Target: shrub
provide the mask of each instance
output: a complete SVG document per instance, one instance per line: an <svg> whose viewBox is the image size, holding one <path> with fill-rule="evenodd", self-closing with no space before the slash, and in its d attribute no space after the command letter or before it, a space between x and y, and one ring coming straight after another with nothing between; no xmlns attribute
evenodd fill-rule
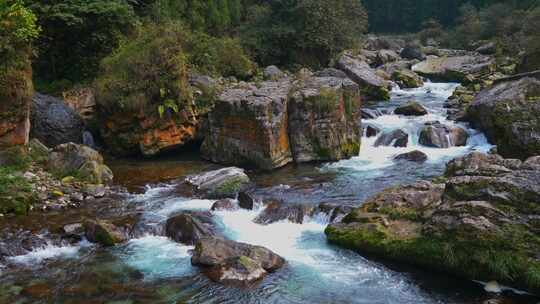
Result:
<svg viewBox="0 0 540 304"><path fill-rule="evenodd" d="M0 213L8 213L23 214L27 213L31 205L34 203L35 199L30 185L26 179L18 174L12 167L0 167Z"/></svg>
<svg viewBox="0 0 540 304"><path fill-rule="evenodd" d="M167 110L177 111L191 100L191 93L188 85L187 60L183 49L186 39L186 32L182 26L175 24L169 24L161 26L149 25L140 29L138 35L130 40L126 40L117 51L104 59L101 64L102 73L95 81L97 102L104 111L120 111L131 112L144 111L163 112Z"/></svg>

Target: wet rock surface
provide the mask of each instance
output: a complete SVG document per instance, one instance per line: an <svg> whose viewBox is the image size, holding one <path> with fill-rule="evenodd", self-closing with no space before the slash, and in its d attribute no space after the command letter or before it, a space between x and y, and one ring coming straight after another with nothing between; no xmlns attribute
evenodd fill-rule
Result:
<svg viewBox="0 0 540 304"><path fill-rule="evenodd" d="M338 68L343 71L355 82L359 85L362 93L365 96L370 100L387 100L390 98L389 87L389 83L381 77L377 75L375 71L365 62L360 58L356 58L350 54L345 53L339 60L337 64Z"/></svg>
<svg viewBox="0 0 540 304"><path fill-rule="evenodd" d="M201 239L207 237L215 236L217 233L212 218L212 214L209 212L183 212L168 219L165 225L165 231L167 236L175 241L188 245L193 245Z"/></svg>
<svg viewBox="0 0 540 304"><path fill-rule="evenodd" d="M391 188L367 200L363 205L346 216L341 223L329 225L325 232L331 242L366 253L416 265L429 269L484 281L495 280L509 285L528 289L533 292L540 290L540 286L529 279L540 267L536 254L540 247L540 240L537 235L538 223L530 220L530 216L540 213L539 196L540 167L536 156L524 162L514 159L505 159L497 155L489 155L475 152L469 155L451 161L447 167L446 177L435 183L425 181L410 185ZM507 263L508 267L500 271L493 267L499 263ZM452 252L452 258L447 257L448 249Z"/></svg>
<svg viewBox="0 0 540 304"><path fill-rule="evenodd" d="M399 115L414 116L422 116L427 114L428 113L426 109L421 105L417 102L412 101L402 106L397 107L394 111L394 113Z"/></svg>
<svg viewBox="0 0 540 304"><path fill-rule="evenodd" d="M232 284L247 284L261 279L269 272L276 271L284 265L285 261L282 257L263 247L246 244L218 238L203 238L197 242L191 260L193 265L201 266L208 268L208 274L209 278L218 282Z"/></svg>
<svg viewBox="0 0 540 304"><path fill-rule="evenodd" d="M383 133L378 137L375 143L375 147L382 146L405 147L407 146L409 138L409 136L405 131L398 129L393 131Z"/></svg>
<svg viewBox="0 0 540 304"><path fill-rule="evenodd" d="M432 123L427 123L425 127L420 131L419 139L419 143L426 146L430 147L441 148L447 148L457 146L465 146L469 137L468 133L460 127L450 126L446 125L436 122Z"/></svg>
<svg viewBox="0 0 540 304"><path fill-rule="evenodd" d="M414 162L419 162L419 163L427 161L428 157L425 153L424 153L420 151L416 150L414 151L409 152L401 154L400 154L394 157L394 160L404 160Z"/></svg>
<svg viewBox="0 0 540 304"><path fill-rule="evenodd" d="M466 119L474 126L485 132L490 142L497 145L499 153L507 157L514 157L523 159L540 153L540 113L540 80L533 78L524 78L519 80L500 83L479 93L468 107Z"/></svg>
<svg viewBox="0 0 540 304"><path fill-rule="evenodd" d="M185 180L186 184L192 185L196 192L206 197L219 199L220 198L235 198L238 193L246 189L250 183L250 179L245 173L243 169L233 167L229 167L194 175L188 176Z"/></svg>

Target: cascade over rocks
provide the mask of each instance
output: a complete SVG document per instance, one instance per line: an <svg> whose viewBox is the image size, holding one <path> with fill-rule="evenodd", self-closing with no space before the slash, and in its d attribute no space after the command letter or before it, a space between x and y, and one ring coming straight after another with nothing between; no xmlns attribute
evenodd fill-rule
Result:
<svg viewBox="0 0 540 304"><path fill-rule="evenodd" d="M474 127L483 131L491 143L497 145L498 151L503 156L523 159L540 153L540 80L533 78L523 78L519 80L503 82L480 92L474 99L468 108L466 118Z"/></svg>
<svg viewBox="0 0 540 304"><path fill-rule="evenodd" d="M49 147L54 147L58 145L70 142L77 143L81 143L84 129L84 122L77 112L71 108L60 99L50 96L37 93L33 98L31 113L31 137L39 139L44 144Z"/></svg>
<svg viewBox="0 0 540 304"><path fill-rule="evenodd" d="M343 71L355 82L359 85L362 95L366 97L367 100L387 100L390 98L389 83L381 77L377 75L375 71L365 62L361 58L355 57L349 53L344 53L337 62L337 67Z"/></svg>
<svg viewBox="0 0 540 304"><path fill-rule="evenodd" d="M457 146L465 146L469 137L468 133L464 129L460 127L449 126L442 124L438 122L432 123L426 123L424 127L420 132L419 139L419 143L426 146L430 147L441 148L447 148Z"/></svg>
<svg viewBox="0 0 540 304"><path fill-rule="evenodd" d="M247 189L250 184L250 180L244 170L236 167L229 167L194 175L188 176L185 180L186 183L192 186L197 193L205 197L218 199L225 198L235 198L238 193Z"/></svg>
<svg viewBox="0 0 540 304"><path fill-rule="evenodd" d="M214 281L226 284L249 284L262 279L269 272L273 272L282 267L286 263L283 258L264 247L251 245L219 238L202 238L196 244L191 260L193 265L200 266L207 268L205 274Z"/></svg>
<svg viewBox="0 0 540 304"><path fill-rule="evenodd" d="M348 79L328 77L313 77L306 80L301 87L292 93L289 103L288 125L290 145L294 161L298 163L314 161L331 161L350 158L359 154L360 142L361 137L359 124L360 118L359 110L361 105L358 85Z"/></svg>
<svg viewBox="0 0 540 304"><path fill-rule="evenodd" d="M515 159L506 159L498 155L474 153L455 159L448 164L445 178L437 179L439 183L423 181L414 184L390 188L374 196L346 216L341 223L330 224L325 232L330 242L365 253L463 277L468 279L486 281L496 281L533 292L540 292L540 283L535 279L540 269L538 254L540 250L539 223L540 207L540 157L531 157L525 162Z"/></svg>

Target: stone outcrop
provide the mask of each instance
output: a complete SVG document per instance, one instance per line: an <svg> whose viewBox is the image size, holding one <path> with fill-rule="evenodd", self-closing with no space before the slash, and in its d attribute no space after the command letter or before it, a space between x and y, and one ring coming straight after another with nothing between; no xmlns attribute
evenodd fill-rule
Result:
<svg viewBox="0 0 540 304"><path fill-rule="evenodd" d="M93 119L96 111L96 106L97 106L94 92L92 88L84 87L78 87L62 93L64 103L74 110L85 122L87 122Z"/></svg>
<svg viewBox="0 0 540 304"><path fill-rule="evenodd" d="M63 177L68 176L75 176L87 182L97 184L107 184L112 182L113 178L113 173L104 163L103 158L98 152L89 147L72 143L67 143L55 147L49 155L47 164L48 168L51 172L55 172Z"/></svg>
<svg viewBox="0 0 540 304"><path fill-rule="evenodd" d="M419 143L425 146L439 148L447 148L457 146L465 146L469 137L468 133L464 129L460 127L450 126L442 124L438 122L432 123L427 123L420 132L419 139Z"/></svg>
<svg viewBox="0 0 540 304"><path fill-rule="evenodd" d="M193 265L201 266L206 268L205 272L209 278L217 282L236 285L237 284L243 285L252 283L261 279L269 272L273 272L282 267L286 263L283 258L264 247L251 245L218 238L203 238L197 242L192 257L191 261Z"/></svg>
<svg viewBox="0 0 540 304"><path fill-rule="evenodd" d="M233 167L229 167L194 175L188 176L185 180L185 182L194 187L195 192L205 197L218 199L223 198L235 198L238 193L246 189L250 183L250 179L245 173L243 169Z"/></svg>
<svg viewBox="0 0 540 304"><path fill-rule="evenodd" d="M288 79L264 82L258 86L247 84L226 90L219 97L214 109L209 115L209 128L201 149L204 157L209 160L223 164L252 167L265 170L269 170L281 167L291 162L329 161L349 158L358 154L360 145L360 115L361 99L358 85L347 78L337 77L321 77L308 75L295 81Z"/></svg>
<svg viewBox="0 0 540 304"><path fill-rule="evenodd" d="M209 160L218 163L241 166L251 166L268 170L283 166L292 161L292 155L289 144L287 107L288 103L288 94L291 87L291 80L283 80L279 82L263 82L259 88L251 84L241 88L235 88L224 91L218 98L214 108L208 118L208 132L201 148L202 156Z"/></svg>
<svg viewBox="0 0 540 304"><path fill-rule="evenodd" d="M38 93L34 95L31 112L31 137L36 138L49 147L54 147L58 145L71 142L76 143L81 143L85 126L82 119L77 113L60 99Z"/></svg>
<svg viewBox="0 0 540 304"><path fill-rule="evenodd" d="M33 93L32 76L31 68L29 62L24 70L16 71L9 70L0 72L0 148L27 144L29 139L30 125L30 117L31 97Z"/></svg>
<svg viewBox="0 0 540 304"><path fill-rule="evenodd" d="M389 89L390 85L386 80L381 77L364 61L360 57L356 57L349 53L344 53L337 62L337 67L343 71L355 82L359 85L362 95L366 97L367 100L388 100L390 97L390 93Z"/></svg>
<svg viewBox="0 0 540 304"><path fill-rule="evenodd" d="M444 272L470 279L485 281L494 280L518 288L536 292L540 291L540 284L537 279L540 269L540 240L538 233L540 226L540 157L533 157L524 162L516 159L505 159L497 155L487 155L476 152L452 161L448 164L445 178L438 179L439 183L423 181L412 185L391 188L367 200L363 205L347 215L342 222L329 225L325 231L330 242L387 259L413 264L431 270Z"/></svg>
<svg viewBox="0 0 540 304"><path fill-rule="evenodd" d="M491 143L496 144L498 148L498 153L506 157L514 157L522 159L535 155L540 154L540 80L533 78L524 78L519 80L500 83L479 93L474 99L467 110L467 119L474 127L483 131Z"/></svg>
<svg viewBox="0 0 540 304"><path fill-rule="evenodd" d="M313 77L306 80L300 88L292 92L289 104L288 125L290 145L294 161L298 163L314 161L331 161L349 158L358 155L360 146L360 92L357 84L348 79L331 77Z"/></svg>
<svg viewBox="0 0 540 304"><path fill-rule="evenodd" d="M184 212L168 219L165 226L165 232L167 236L175 241L188 245L193 245L202 238L217 235L214 227L214 223L212 219L212 214L209 212Z"/></svg>
<svg viewBox="0 0 540 304"><path fill-rule="evenodd" d="M476 55L464 55L466 56L444 57L430 57L423 61L413 66L412 70L420 75L435 81L450 81L459 82L467 84L494 72L495 66L495 61L492 57Z"/></svg>

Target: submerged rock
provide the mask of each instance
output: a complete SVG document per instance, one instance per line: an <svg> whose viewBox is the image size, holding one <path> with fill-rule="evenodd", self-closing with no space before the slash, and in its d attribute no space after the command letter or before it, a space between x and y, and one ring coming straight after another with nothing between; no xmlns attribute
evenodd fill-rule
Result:
<svg viewBox="0 0 540 304"><path fill-rule="evenodd" d="M295 163L318 161L333 161L350 158L359 154L361 136L359 124L360 120L360 93L358 85L348 79L331 77L311 77L303 82L301 87L293 91L289 102L288 123L290 146Z"/></svg>
<svg viewBox="0 0 540 304"><path fill-rule="evenodd" d="M467 119L474 127L483 131L491 143L496 144L501 155L508 157L515 157L523 159L540 153L540 80L532 78L524 78L519 80L500 83L479 93L472 102L467 111Z"/></svg>
<svg viewBox="0 0 540 304"><path fill-rule="evenodd" d="M186 183L193 186L196 192L210 198L235 198L238 193L246 189L250 183L250 179L245 173L243 169L232 167L211 171L196 175L188 176L185 180Z"/></svg>
<svg viewBox="0 0 540 304"><path fill-rule="evenodd" d="M406 147L408 143L408 141L409 135L404 131L400 129L396 130L382 133L377 139L375 142L375 147L384 146L402 147Z"/></svg>
<svg viewBox="0 0 540 304"><path fill-rule="evenodd" d="M54 97L37 93L33 98L31 114L31 137L38 139L48 147L52 147L69 142L78 143L82 143L82 134L84 130L84 123L81 117L71 108L61 100Z"/></svg>
<svg viewBox="0 0 540 304"><path fill-rule="evenodd" d="M208 268L206 272L210 279L219 282L229 284L248 284L261 279L269 272L275 271L283 266L285 262L283 258L264 247L251 245L218 238L203 238L197 242L191 260L193 265L200 266Z"/></svg>
<svg viewBox="0 0 540 304"><path fill-rule="evenodd" d="M52 151L49 156L47 165L50 171L56 172L64 177L67 176L74 175L88 182L96 184L104 184L111 183L113 179L113 173L104 163L103 158L98 152L89 147L72 143L67 143L55 147Z"/></svg>
<svg viewBox="0 0 540 304"><path fill-rule="evenodd" d="M423 162L427 161L428 157L425 153L424 153L420 151L416 150L414 151L405 153L397 155L394 159L395 160L403 160L415 162Z"/></svg>
<svg viewBox="0 0 540 304"><path fill-rule="evenodd" d="M395 109L394 113L399 115L414 116L422 116L427 114L428 113L426 109L420 104L417 102L412 101L408 103Z"/></svg>
<svg viewBox="0 0 540 304"><path fill-rule="evenodd" d="M442 148L447 148L457 146L465 146L469 137L468 133L464 129L460 127L456 127L444 125L437 122L435 123L428 123L420 132L419 139L419 143L425 146L431 147Z"/></svg>
<svg viewBox="0 0 540 304"><path fill-rule="evenodd" d="M314 206L310 205L288 204L282 202L276 201L267 204L265 208L254 220L255 223L262 224L269 224L280 221L285 220L295 223L302 224L305 217L310 215L314 210Z"/></svg>
<svg viewBox="0 0 540 304"><path fill-rule="evenodd" d="M337 64L337 67L342 70L355 82L360 86L361 93L366 96L370 100L389 100L390 98L389 83L385 80L376 74L374 70L365 62L358 58L353 57L351 54L346 53L342 55Z"/></svg>
<svg viewBox="0 0 540 304"><path fill-rule="evenodd" d="M287 113L288 94L291 86L290 80L285 79L278 82L264 82L258 87L249 84L244 88L235 88L224 91L218 98L215 107L208 117L208 132L200 150L204 158L217 163L241 166L252 166L262 169L269 170L283 166L292 161L292 156L289 144Z"/></svg>
<svg viewBox="0 0 540 304"><path fill-rule="evenodd" d="M505 159L497 155L487 155L476 152L456 159L448 164L445 178L439 178L440 184L425 181L410 185L391 188L369 199L345 217L342 222L329 225L325 232L330 242L352 249L384 258L416 265L432 271L441 271L473 280L488 281L497 281L507 285L533 292L540 291L539 281L533 280L540 269L538 254L540 250L540 240L537 234L540 228L540 223L530 217L540 213L540 168L537 156L524 162L514 159Z"/></svg>
<svg viewBox="0 0 540 304"><path fill-rule="evenodd" d="M165 226L165 231L167 236L175 241L188 245L193 245L202 238L207 237L214 236L216 232L213 226L212 214L209 212L184 212L168 219Z"/></svg>

